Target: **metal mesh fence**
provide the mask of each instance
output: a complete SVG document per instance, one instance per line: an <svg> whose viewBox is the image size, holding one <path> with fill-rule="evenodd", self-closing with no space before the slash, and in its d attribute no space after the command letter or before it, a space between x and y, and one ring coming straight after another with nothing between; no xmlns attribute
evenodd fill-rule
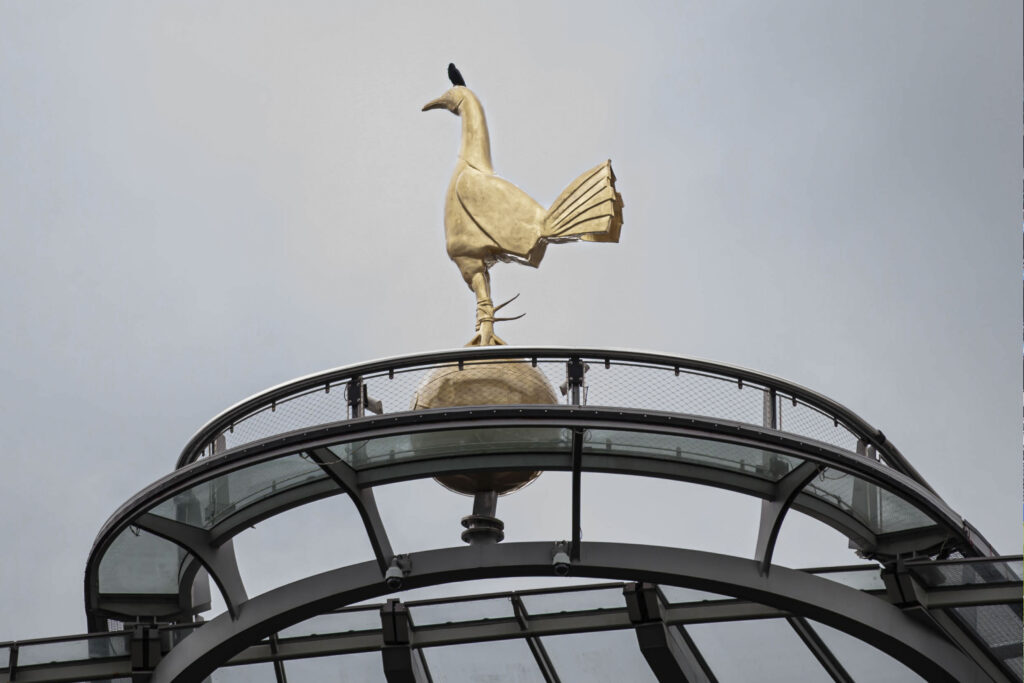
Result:
<svg viewBox="0 0 1024 683"><path fill-rule="evenodd" d="M773 396L772 388L725 374L717 374L671 365L583 358L586 372L580 401L586 405L679 413L769 427L769 396ZM553 400L530 400L535 403L570 402L566 389L568 356L556 358L500 358L392 367L360 377L365 389L364 414L390 414L428 407L419 397L428 383L441 381L443 375L466 371L488 380L476 382L470 396L449 395L448 405L498 405L522 402L519 384L547 380ZM245 414L238 415L202 447L200 457L289 432L324 425L354 417L348 401L348 376L275 399ZM855 452L860 438L836 416L819 407L778 390L774 392L775 428Z"/></svg>
<svg viewBox="0 0 1024 683"><path fill-rule="evenodd" d="M779 395L777 408L778 426L780 430L821 441L849 451L856 451L859 438L833 416L825 413L815 407L794 398Z"/></svg>

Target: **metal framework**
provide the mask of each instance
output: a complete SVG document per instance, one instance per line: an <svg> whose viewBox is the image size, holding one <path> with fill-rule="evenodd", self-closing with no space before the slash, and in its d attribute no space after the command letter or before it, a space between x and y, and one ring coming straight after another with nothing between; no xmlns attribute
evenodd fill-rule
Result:
<svg viewBox="0 0 1024 683"><path fill-rule="evenodd" d="M763 374L704 361L614 350L527 348L471 348L368 363L302 378L243 401L211 421L187 444L176 470L126 501L100 530L86 566L85 597L91 632L106 632L108 619L141 624L131 635L94 636L87 664L24 665L25 643L0 648L0 680L88 680L128 668L136 681L200 681L221 666L273 661L277 680L284 679L288 658L377 650L387 681L429 681L428 649L447 644L523 639L544 681L560 680L543 640L552 634L634 629L636 646L657 681L714 681L715 673L685 624L770 618L781 619L833 681L856 680L809 619L834 628L886 653L928 681L1006 681L1020 678L1020 653L992 639L988 621L1021 633L1021 581L1018 558L999 558L976 530L945 504L885 437L846 408L812 391ZM409 554L392 547L372 493L376 486L446 474L511 470L571 472L569 539L449 548ZM757 541L748 559L691 550L582 541L580 522L584 471L671 479L725 489L762 499ZM540 620L525 609L520 593L509 593L510 614L485 624L418 627L404 604L393 600L380 607L379 632L296 641L281 633L317 615L400 590L484 578L565 575L625 581L623 609ZM260 520L331 495L347 495L356 507L374 557L249 597L231 539ZM479 363L539 366L552 381L564 377L565 406L489 405L408 411L418 384L436 367L463 369ZM771 564L775 544L790 509L810 515L842 533L862 557L876 560L871 591L843 585L834 571L798 571ZM168 636L209 606L205 577L212 578L229 609L179 642ZM701 605L672 605L662 594L670 586L712 592L720 599ZM129 643L132 656L114 656L113 641Z"/></svg>
<svg viewBox="0 0 1024 683"><path fill-rule="evenodd" d="M820 626L775 607L721 595L686 593L676 595L666 586L657 587L648 583L615 583L496 593L401 603L397 601L331 610L317 620L278 632L267 640L249 645L226 663L233 668L273 663L273 678L258 679L285 681L290 661L323 657L344 672L344 655L375 651L394 660L398 644L429 674L423 653L437 647L522 639L544 681L561 680L543 643L561 635L634 629L634 641L659 680L716 680L711 667L686 630L706 624L739 623L762 620L793 629L832 679L840 682L855 680L819 633ZM147 676L166 653L203 624L181 624L75 637L0 644L0 681L74 681ZM1002 584L1002 597L994 596L992 585L970 584L951 590L921 591L950 605L988 601L998 605L1019 598L1020 585ZM878 573L874 565L856 566L804 571L824 581L834 573L858 585ZM665 655L678 649L672 642L688 647L692 659L679 658L678 671ZM882 599L884 591L870 590L861 595L869 599ZM440 619L421 616L423 607L445 615ZM971 563L957 560L942 566L964 568ZM946 609L931 608L931 616L946 614ZM575 607L566 609L565 597L572 597ZM700 671L688 670L686 661L699 665ZM25 665L14 662L23 651ZM1008 680L996 671L993 680ZM890 677L899 677L899 671L889 670ZM395 626L396 613L404 622Z"/></svg>

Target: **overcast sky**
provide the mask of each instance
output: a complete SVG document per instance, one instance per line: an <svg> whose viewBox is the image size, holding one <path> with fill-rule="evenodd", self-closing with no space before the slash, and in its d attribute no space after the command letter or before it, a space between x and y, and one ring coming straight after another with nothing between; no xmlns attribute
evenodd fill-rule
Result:
<svg viewBox="0 0 1024 683"><path fill-rule="evenodd" d="M794 380L842 402L884 431L942 496L1005 554L1021 551L1021 4L1016 2L784 3L413 3L401 11L373 2L0 2L0 322L0 546L0 641L83 632L82 571L95 534L119 504L171 469L181 446L207 419L244 396L299 375L382 356L461 346L472 334L474 299L444 252L441 207L458 146L459 122L448 113L419 111L448 87L445 65L454 60L487 109L495 170L547 206L577 174L611 157L626 206L620 245L555 245L539 270L499 264L491 273L496 301L522 292L511 312L529 315L498 330L511 343L641 348L746 366ZM589 539L660 542L750 555L756 535L757 500L667 483L589 477L584 524ZM259 525L237 541L251 595L317 568L366 559L348 503L337 498ZM454 544L468 501L425 481L379 494L396 552ZM554 537L548 516L566 516L563 475L549 474L498 506L512 540ZM783 533L776 559L791 566L856 562L841 536L795 518ZM408 502L428 510L408 521Z"/></svg>

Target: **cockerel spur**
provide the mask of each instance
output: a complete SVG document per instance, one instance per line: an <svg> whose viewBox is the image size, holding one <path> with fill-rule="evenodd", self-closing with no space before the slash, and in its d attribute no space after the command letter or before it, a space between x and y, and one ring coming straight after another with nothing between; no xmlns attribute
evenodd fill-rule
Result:
<svg viewBox="0 0 1024 683"><path fill-rule="evenodd" d="M495 310L490 293L489 267L498 261L515 262L538 267L549 243L573 241L618 242L622 221L622 200L614 185L615 179L609 160L582 174L563 191L547 210L516 186L494 174L490 152L489 136L483 109L477 96L467 88L459 71L450 63L448 73L453 86L440 97L426 104L421 110L446 109L462 118L461 147L445 201L445 229L447 252L476 296L476 334L468 345L502 345L504 341L494 333Z"/></svg>

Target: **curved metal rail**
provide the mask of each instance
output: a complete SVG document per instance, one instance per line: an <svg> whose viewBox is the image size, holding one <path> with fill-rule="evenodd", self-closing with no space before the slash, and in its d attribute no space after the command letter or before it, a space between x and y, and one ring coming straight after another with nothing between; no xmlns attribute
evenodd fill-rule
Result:
<svg viewBox="0 0 1024 683"><path fill-rule="evenodd" d="M693 414L754 424L825 442L875 459L910 477L927 488L931 487L885 435L848 408L810 389L764 373L710 361L646 352L610 349L555 347L505 347L467 348L394 357L342 367L302 377L265 390L230 407L204 425L186 444L176 464L179 468L205 456L277 434L329 423L351 416L350 404L367 400L383 414L407 412L420 382L435 368L472 363L530 363L542 369L556 386L567 378L567 365L581 361L586 369L581 403Z"/></svg>

